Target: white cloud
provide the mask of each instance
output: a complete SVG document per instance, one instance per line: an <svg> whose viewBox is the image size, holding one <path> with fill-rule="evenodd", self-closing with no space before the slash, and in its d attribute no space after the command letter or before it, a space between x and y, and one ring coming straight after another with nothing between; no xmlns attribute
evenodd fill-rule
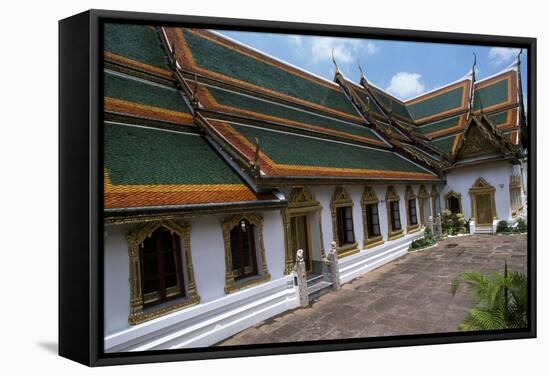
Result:
<svg viewBox="0 0 550 376"><path fill-rule="evenodd" d="M310 39L310 49L313 61L316 62L324 60L332 59L332 52L334 49L334 55L337 63L348 64L356 61L360 54L372 55L378 52L378 47L373 42L355 39L328 37L314 37Z"/></svg>
<svg viewBox="0 0 550 376"><path fill-rule="evenodd" d="M490 64L497 66L509 62L519 54L519 49L499 47L494 47L489 50L489 54Z"/></svg>
<svg viewBox="0 0 550 376"><path fill-rule="evenodd" d="M390 93L403 100L405 100L416 95L423 93L425 90L425 85L421 81L422 76L418 73L402 72L398 72L391 78L390 85L385 89Z"/></svg>
<svg viewBox="0 0 550 376"><path fill-rule="evenodd" d="M290 44L295 46L299 47L303 44L303 40L302 36L296 35L290 35L288 36Z"/></svg>

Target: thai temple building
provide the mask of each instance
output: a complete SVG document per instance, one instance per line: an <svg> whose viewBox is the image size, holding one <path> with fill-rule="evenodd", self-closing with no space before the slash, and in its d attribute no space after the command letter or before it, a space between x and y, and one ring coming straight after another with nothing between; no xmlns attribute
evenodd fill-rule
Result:
<svg viewBox="0 0 550 376"><path fill-rule="evenodd" d="M471 233L494 234L497 222L505 219L511 225L526 215L526 119L523 106L519 62L491 77L477 81L474 71L460 80L404 102L372 84L364 73L355 82L336 71L333 81L326 80L209 30L122 24L104 24L104 345L107 352L167 349L210 346L275 315L302 306L314 298L405 254L412 240L422 237L426 226L436 220L444 209L465 215Z"/></svg>

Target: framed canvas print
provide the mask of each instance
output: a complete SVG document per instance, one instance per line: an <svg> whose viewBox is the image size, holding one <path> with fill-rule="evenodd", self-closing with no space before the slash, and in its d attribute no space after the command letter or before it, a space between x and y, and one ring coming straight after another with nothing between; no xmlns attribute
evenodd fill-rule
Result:
<svg viewBox="0 0 550 376"><path fill-rule="evenodd" d="M535 159L536 39L527 38L384 29L92 10L60 21L60 265L59 354L87 365L102 365L523 338L535 337Z"/></svg>

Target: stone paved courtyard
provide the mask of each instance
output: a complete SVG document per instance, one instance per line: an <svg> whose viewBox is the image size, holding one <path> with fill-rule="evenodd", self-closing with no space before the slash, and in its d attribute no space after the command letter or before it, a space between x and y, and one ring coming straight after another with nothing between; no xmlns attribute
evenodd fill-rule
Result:
<svg viewBox="0 0 550 376"><path fill-rule="evenodd" d="M367 337L456 331L458 324L462 322L471 306L470 292L462 285L454 298L450 292L452 279L462 271L478 271L484 273L503 271L505 259L511 269L526 271L527 239L525 235L474 235L449 238L440 242L434 247L420 252L410 253L380 268L370 272L342 286L341 290L323 295L309 307L295 309L260 323L237 334L217 345L234 345Z"/></svg>

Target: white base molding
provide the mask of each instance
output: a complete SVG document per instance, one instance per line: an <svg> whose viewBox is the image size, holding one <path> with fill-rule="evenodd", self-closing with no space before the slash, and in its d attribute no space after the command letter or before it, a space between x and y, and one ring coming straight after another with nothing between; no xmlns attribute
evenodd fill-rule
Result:
<svg viewBox="0 0 550 376"><path fill-rule="evenodd" d="M377 247L363 250L356 254L339 260L340 276L340 284L346 283L357 277L367 272L382 266L406 254L410 245L413 240L423 237L425 231L417 231L411 234L408 234L398 239L387 242Z"/></svg>
<svg viewBox="0 0 550 376"><path fill-rule="evenodd" d="M281 278L242 290L212 301L204 303L140 324L119 332L105 336L104 341L105 352L137 351L199 347L210 346L262 321L288 310L298 307L299 301L296 289L293 284L293 276L286 276Z"/></svg>

